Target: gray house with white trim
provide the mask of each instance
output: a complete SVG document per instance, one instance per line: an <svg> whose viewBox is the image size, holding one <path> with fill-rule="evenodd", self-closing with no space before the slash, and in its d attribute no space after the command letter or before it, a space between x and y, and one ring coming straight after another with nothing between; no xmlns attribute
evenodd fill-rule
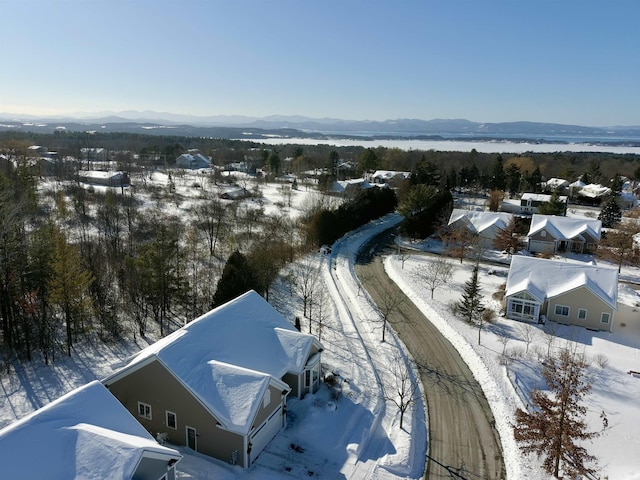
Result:
<svg viewBox="0 0 640 480"><path fill-rule="evenodd" d="M594 254L600 240L602 224L600 220L594 219L566 217L549 215L533 214L527 238L527 249L533 253L554 253L569 252L587 254Z"/></svg>

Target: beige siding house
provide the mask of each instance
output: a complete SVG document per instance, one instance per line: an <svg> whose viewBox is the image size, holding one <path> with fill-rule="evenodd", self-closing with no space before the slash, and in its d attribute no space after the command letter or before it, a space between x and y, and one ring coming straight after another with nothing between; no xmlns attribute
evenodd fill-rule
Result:
<svg viewBox="0 0 640 480"><path fill-rule="evenodd" d="M253 290L200 317L129 359L124 367L103 381L116 398L156 437L176 445L184 445L193 450L245 468L249 467L269 442L286 425L286 398L291 394L301 398L306 394L316 392L320 383L322 345L312 336L298 331Z"/></svg>
<svg viewBox="0 0 640 480"><path fill-rule="evenodd" d="M515 255L512 259L505 292L505 314L507 318L530 322L539 322L545 319L564 324L581 326L593 330L613 331L614 320L617 309L618 273L616 269L600 267L588 264L549 260Z"/></svg>

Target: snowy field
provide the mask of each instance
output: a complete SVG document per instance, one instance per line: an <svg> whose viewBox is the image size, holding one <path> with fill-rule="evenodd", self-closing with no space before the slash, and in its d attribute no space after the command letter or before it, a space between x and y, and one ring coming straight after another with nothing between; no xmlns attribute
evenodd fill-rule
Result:
<svg viewBox="0 0 640 480"><path fill-rule="evenodd" d="M403 351L395 336L387 334L387 342L380 343L380 323L353 275L354 254L364 241L400 219L394 215L361 229L336 243L330 255L313 254L310 259L317 263L328 299L321 340L324 345L323 364L339 380L335 391L325 386L316 394L288 402L288 427L280 433L247 471L178 447L185 457L177 466L178 478L232 480L321 478L326 479L419 479L424 471L428 422L425 405L419 398L404 420L404 428L400 430L398 409L383 397L381 384L388 375L388 359L394 351ZM527 354L521 324L501 318L483 330L481 346L477 345L477 330L452 317L447 304L460 299L464 283L470 277L471 265L452 260L457 273L447 287L435 290L435 300L414 278L414 271L430 257L412 254L402 266L399 257L386 258L386 270L461 353L485 390L500 432L509 479L545 480L536 458L523 458L514 443L509 424L516 408L524 406L529 390L540 385L539 356L545 354L552 338L539 326ZM598 415L605 410L610 426L587 448L598 457L603 479L640 480L640 428L640 380L626 372L640 369L640 318L637 323L615 328L614 333L598 333L565 326L556 330L552 349L573 341L592 361L589 371L594 390L588 400L590 426L595 430L603 428ZM128 343L108 346L88 343L78 347L71 358L59 356L50 367L38 362L17 365L13 374L0 376L0 428L73 389L114 372L111 368L154 341L152 337ZM285 282L276 282L269 301L288 319L302 316L302 301ZM500 311L491 296L506 279L507 267L491 266L493 274L483 265L479 278L486 305ZM181 197L172 208L177 214L199 195L188 180L175 180ZM263 187L265 209L282 210L282 195L277 185ZM298 215L314 192L302 190L293 192L291 207L285 208L287 214ZM620 299L630 303L640 302L634 289L621 287ZM622 279L640 281L639 269L623 269ZM308 331L309 323L303 318L302 331ZM154 174L154 181L167 180L159 174ZM313 333L318 334L317 325L312 326Z"/></svg>

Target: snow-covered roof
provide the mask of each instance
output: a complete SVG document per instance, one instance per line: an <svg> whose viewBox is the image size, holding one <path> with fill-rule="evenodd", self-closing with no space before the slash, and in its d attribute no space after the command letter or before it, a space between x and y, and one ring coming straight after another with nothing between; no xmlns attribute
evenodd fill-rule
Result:
<svg viewBox="0 0 640 480"><path fill-rule="evenodd" d="M209 158L206 157L200 153L186 153L179 156L176 160L176 165L193 166L197 166L204 165L209 166L211 162Z"/></svg>
<svg viewBox="0 0 640 480"><path fill-rule="evenodd" d="M463 219L474 229L476 233L481 233L491 227L495 226L501 229L506 229L513 217L511 213L501 212L473 211L461 209L453 209L448 224L450 225L458 221Z"/></svg>
<svg viewBox="0 0 640 480"><path fill-rule="evenodd" d="M396 171L380 170L376 170L371 177L373 179L378 179L388 181L396 177L401 177L405 179L410 177L410 172Z"/></svg>
<svg viewBox="0 0 640 480"><path fill-rule="evenodd" d="M585 186L586 184L581 180L579 179L569 185L569 187L577 188L581 188Z"/></svg>
<svg viewBox="0 0 640 480"><path fill-rule="evenodd" d="M559 188L565 187L569 186L569 182L565 179L557 178L553 177L555 178L551 178L545 182L546 187L554 189Z"/></svg>
<svg viewBox="0 0 640 480"><path fill-rule="evenodd" d="M123 175L123 171L108 171L86 170L78 171L78 175L83 178L88 179L106 179L119 177Z"/></svg>
<svg viewBox="0 0 640 480"><path fill-rule="evenodd" d="M334 193L340 193L344 192L350 186L356 186L362 189L372 188L372 185L368 181L362 178L352 179L336 181L333 182L329 190Z"/></svg>
<svg viewBox="0 0 640 480"><path fill-rule="evenodd" d="M551 199L551 195L549 194L533 193L529 192L527 193L523 193L521 197L522 200L529 200L543 202L549 202ZM562 202L566 202L568 198L567 196L558 196L558 200Z"/></svg>
<svg viewBox="0 0 640 480"><path fill-rule="evenodd" d="M125 367L102 382L109 383L129 370L155 357L182 382L211 412L225 428L245 435L251 426L251 421L261 397L248 395L249 391L258 395L270 383L284 389L289 387L280 380L287 373L302 374L313 345L323 348L314 336L300 332L277 312L266 300L253 290L201 316L166 337L151 345L129 359Z"/></svg>
<svg viewBox="0 0 640 480"><path fill-rule="evenodd" d="M175 450L158 444L146 430L100 382L94 381L61 397L0 431L0 451L2 455L2 474L6 478L42 479L47 478L70 479L104 478L117 479L131 479L141 459L147 457L166 460L179 460L182 456Z"/></svg>
<svg viewBox="0 0 640 480"><path fill-rule="evenodd" d="M528 236L531 236L543 229L551 232L555 238L568 240L576 238L585 233L596 239L600 239L602 225L600 220L583 218L577 218L549 215L533 214Z"/></svg>
<svg viewBox="0 0 640 480"><path fill-rule="evenodd" d="M611 189L610 189L599 184L589 184L584 186L583 186L581 190L579 191L579 195L592 198L597 198L611 193Z"/></svg>
<svg viewBox="0 0 640 480"><path fill-rule="evenodd" d="M505 295L510 296L526 290L541 301L545 298L550 298L582 286L586 287L599 297L612 308L617 309L618 273L616 269L606 268L584 263L556 261L518 255L512 257L506 286Z"/></svg>

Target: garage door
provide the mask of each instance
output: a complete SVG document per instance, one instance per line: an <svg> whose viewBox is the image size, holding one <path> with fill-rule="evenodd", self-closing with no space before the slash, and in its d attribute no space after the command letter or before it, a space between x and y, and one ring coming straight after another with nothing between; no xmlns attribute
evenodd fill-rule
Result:
<svg viewBox="0 0 640 480"><path fill-rule="evenodd" d="M546 242L530 240L529 245L529 252L536 252L553 253L554 244L551 242Z"/></svg>
<svg viewBox="0 0 640 480"><path fill-rule="evenodd" d="M250 441L252 445L250 459L250 463L253 463L260 453L280 430L282 426L282 403L277 410L271 414L269 418L250 436Z"/></svg>

